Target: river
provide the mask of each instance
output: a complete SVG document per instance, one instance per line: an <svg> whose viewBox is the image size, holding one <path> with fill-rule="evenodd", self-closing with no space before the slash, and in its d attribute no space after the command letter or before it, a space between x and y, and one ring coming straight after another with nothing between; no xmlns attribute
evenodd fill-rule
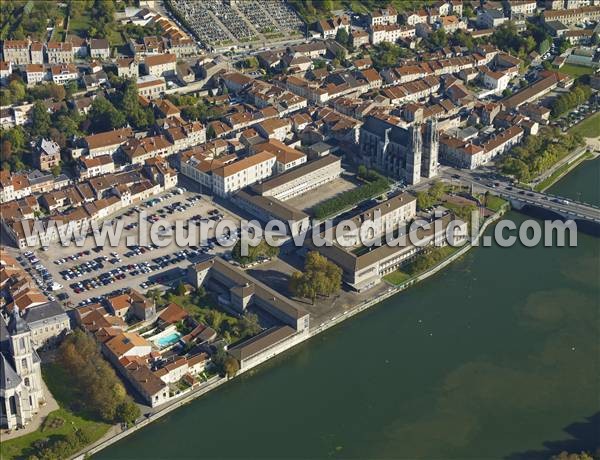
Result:
<svg viewBox="0 0 600 460"><path fill-rule="evenodd" d="M95 456L100 459L133 458L384 458L544 458L565 448L575 450L594 447L599 430L600 338L600 239L579 233L577 248L490 247L474 249L443 272L276 358L265 365L178 410ZM584 163L553 187L551 193L600 204L600 159ZM527 217L512 211L506 217L520 223Z"/></svg>

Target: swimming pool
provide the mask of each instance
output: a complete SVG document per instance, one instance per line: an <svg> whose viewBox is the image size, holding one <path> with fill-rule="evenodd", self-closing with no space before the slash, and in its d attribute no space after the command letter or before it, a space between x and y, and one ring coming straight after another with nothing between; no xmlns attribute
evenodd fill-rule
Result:
<svg viewBox="0 0 600 460"><path fill-rule="evenodd" d="M177 342L182 335L179 332L175 331L167 335L160 337L154 341L158 347L163 348L165 348Z"/></svg>

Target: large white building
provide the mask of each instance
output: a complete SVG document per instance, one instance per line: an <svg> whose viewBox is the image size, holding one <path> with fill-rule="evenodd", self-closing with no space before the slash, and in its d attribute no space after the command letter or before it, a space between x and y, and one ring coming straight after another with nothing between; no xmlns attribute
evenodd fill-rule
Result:
<svg viewBox="0 0 600 460"><path fill-rule="evenodd" d="M275 170L276 156L266 151L263 151L256 154L221 167L212 172L212 186L214 194L224 197L247 186L268 178L273 175Z"/></svg>

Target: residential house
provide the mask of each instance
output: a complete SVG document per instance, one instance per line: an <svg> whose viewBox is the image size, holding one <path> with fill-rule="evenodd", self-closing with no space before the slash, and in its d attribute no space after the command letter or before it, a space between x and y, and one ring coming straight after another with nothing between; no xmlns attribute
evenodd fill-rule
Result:
<svg viewBox="0 0 600 460"><path fill-rule="evenodd" d="M95 38L89 40L89 53L91 58L104 59L110 59L110 50L109 41L106 39L93 39Z"/></svg>
<svg viewBox="0 0 600 460"><path fill-rule="evenodd" d="M76 67L72 64L61 64L51 66L51 75L52 81L56 84L62 85L70 81L78 80L79 74Z"/></svg>
<svg viewBox="0 0 600 460"><path fill-rule="evenodd" d="M51 171L54 167L59 165L61 157L60 156L60 148L58 144L52 140L43 138L37 143L33 153L33 158L34 166L43 171Z"/></svg>

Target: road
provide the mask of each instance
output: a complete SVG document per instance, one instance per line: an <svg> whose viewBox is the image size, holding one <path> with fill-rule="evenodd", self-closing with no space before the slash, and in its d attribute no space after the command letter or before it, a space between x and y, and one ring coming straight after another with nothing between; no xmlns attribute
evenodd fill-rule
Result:
<svg viewBox="0 0 600 460"><path fill-rule="evenodd" d="M532 191L515 186L501 176L496 174L494 178L490 178L489 170L463 170L445 167L441 171L441 177L451 180L455 180L472 185L475 191L484 192L488 191L505 199L518 201L522 203L554 211L567 216L580 219L588 220L596 223L600 223L600 208L597 206L565 199L551 194Z"/></svg>

